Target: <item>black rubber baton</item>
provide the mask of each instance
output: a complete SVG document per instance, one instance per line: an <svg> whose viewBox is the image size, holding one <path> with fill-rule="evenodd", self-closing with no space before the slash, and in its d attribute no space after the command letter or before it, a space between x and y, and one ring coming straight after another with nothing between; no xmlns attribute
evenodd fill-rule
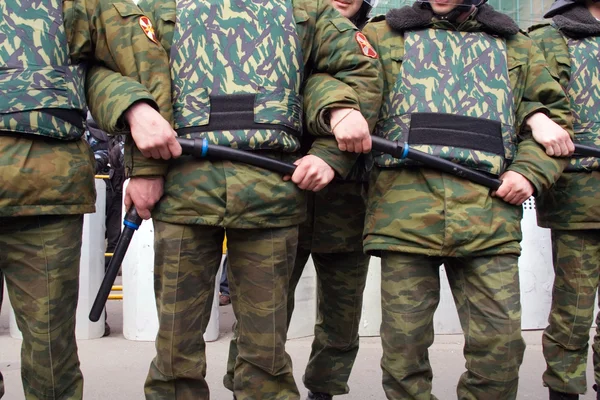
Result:
<svg viewBox="0 0 600 400"><path fill-rule="evenodd" d="M585 145L578 144L574 144L575 148L574 156L596 157L600 159L600 149L593 147Z"/></svg>
<svg viewBox="0 0 600 400"><path fill-rule="evenodd" d="M235 161L263 168L286 175L293 175L296 166L281 161L245 151L218 145L209 144L207 139L194 139L176 138L182 148L182 153L198 158L218 159ZM372 136L373 149L391 155L396 158L408 158L422 163L428 166L480 184L495 190L500 186L501 181L490 177L486 175L432 155L410 149L408 145L404 145L380 137ZM133 206L125 215L124 227L91 310L89 317L91 321L96 322L100 318L134 232L138 229L142 221Z"/></svg>
<svg viewBox="0 0 600 400"><path fill-rule="evenodd" d="M192 139L178 138L183 153L198 158L221 159L236 161L263 168L286 175L292 175L297 166L274 159L244 151L223 146L209 144L207 139ZM89 319L94 322L98 321L103 311L115 280L134 233L143 222L133 206L126 214L124 221L124 227L98 292L89 315Z"/></svg>
<svg viewBox="0 0 600 400"><path fill-rule="evenodd" d="M123 222L124 226L123 230L120 235L112 257L90 312L89 319L94 322L98 321L105 307L109 295L117 275L134 233L138 229L142 222L142 218L138 214L134 206L126 214Z"/></svg>
<svg viewBox="0 0 600 400"><path fill-rule="evenodd" d="M417 150L411 149L407 143L402 144L396 141L393 141L376 136L372 136L372 149L384 153L392 155L395 158L402 159L406 158L420 162L428 167L440 170L464 179L477 183L494 190L498 189L502 182L498 179L487 175L433 155L428 154Z"/></svg>

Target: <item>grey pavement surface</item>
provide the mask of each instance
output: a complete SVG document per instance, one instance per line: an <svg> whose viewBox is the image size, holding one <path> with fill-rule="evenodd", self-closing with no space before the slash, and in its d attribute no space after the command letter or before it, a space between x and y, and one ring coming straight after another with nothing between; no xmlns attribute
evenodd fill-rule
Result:
<svg viewBox="0 0 600 400"><path fill-rule="evenodd" d="M127 341L122 334L122 301L108 301L108 319L112 332L108 338L78 341L80 358L85 380L84 400L132 400L143 399L143 385L149 364L154 355L154 342ZM433 392L440 400L456 398L456 383L464 368L462 353L463 340L461 335L436 335L435 342L430 351L430 356L434 371ZM349 383L351 390L348 395L335 397L341 399L352 400L385 399L381 385L381 372L379 366L381 346L379 337L363 337L361 341L361 347ZM213 400L231 399L231 395L222 385L232 324L235 319L230 305L221 308L219 340L207 344L208 371L207 376ZM10 337L7 307L3 307L0 317L0 370L3 374L7 392L2 400L24 400L21 387L19 354L21 341ZM523 333L528 346L520 373L520 386L518 399L548 399L547 390L542 386L541 376L545 366L541 350L541 331L529 331ZM292 358L296 377L302 396L307 396L301 381L302 373L308 359L312 337L288 340L287 349ZM593 371L589 360L588 379L590 390L581 400L595 399L591 386L593 382Z"/></svg>

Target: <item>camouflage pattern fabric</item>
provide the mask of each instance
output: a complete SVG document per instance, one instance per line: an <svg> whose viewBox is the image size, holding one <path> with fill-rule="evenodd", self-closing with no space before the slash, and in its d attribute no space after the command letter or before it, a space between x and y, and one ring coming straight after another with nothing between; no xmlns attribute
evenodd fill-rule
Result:
<svg viewBox="0 0 600 400"><path fill-rule="evenodd" d="M417 166L397 168L376 168L371 175L364 235L365 252L382 256L382 320L381 335L384 355L382 361L384 391L389 399L431 399L431 383L433 376L427 352L434 340L433 316L439 301L439 265L445 265L465 337L466 372L462 375L457 387L457 399L516 399L519 372L525 347L520 330L521 316L517 260L520 253L522 207L511 205L492 195L487 188L439 171ZM516 154L508 169L522 175L529 180L538 193L548 189L560 176L566 162L548 157L526 128L525 119L534 112L546 112L568 131L572 130L567 100L560 86L555 82L535 44L525 34L517 33L505 37L510 86L499 89L514 96L514 131L518 133ZM392 96L403 61L405 32L393 31L386 21L369 23L363 30L380 55L384 73L384 100ZM489 28L472 16L458 26L431 18L411 31L438 29L485 34ZM396 23L405 15L413 15L421 10L417 7L397 10ZM489 75L485 84L490 86L497 77Z"/></svg>
<svg viewBox="0 0 600 400"><path fill-rule="evenodd" d="M79 263L83 220L81 214L94 211L95 198L93 154L85 140L60 140L22 133L49 133L52 137L76 138L73 128L60 112L46 112L34 111L40 102L33 96L31 107L22 107L25 111L10 113L0 129L0 241L3 252L0 256L0 266L7 279L7 287L23 339L21 359L24 391L27 399L78 400L82 398L83 384L75 340L75 313L77 302ZM62 17L52 14L50 31L62 45L56 56L67 56L71 65L100 63L107 78L105 84L111 83L121 91L111 93L110 102L119 106L103 109L114 113L108 119L99 106L103 91L90 104L91 110L100 116L99 120L120 119L124 111L135 101L146 101L158 108L152 93L159 98L161 91L169 97L170 83L166 88L162 82L168 82L168 60L163 48L148 38L139 23L143 15L133 2L104 0L60 1ZM2 22L11 24L25 15L29 16L53 3L45 2L39 7L31 7L31 1L20 2L16 14L7 14L6 2L2 2ZM40 60L54 58L42 51L52 51L52 44L40 43L38 47L32 46ZM70 81L71 91L63 94L73 100L67 103L77 108L79 92ZM12 41L0 40L3 52L11 52ZM31 85L29 94L39 95L38 82ZM66 109L67 116L79 116L79 109L71 113ZM153 71L159 73L162 65L164 76L152 76ZM95 72L87 75L92 82ZM82 74L77 85L84 83ZM16 52L23 51L23 45Z"/></svg>
<svg viewBox="0 0 600 400"><path fill-rule="evenodd" d="M98 116L99 121L115 120L112 131L124 112L134 101L146 101L158 107L153 99L153 95L170 103L170 89L168 59L163 48L149 39L139 25L139 19L144 15L133 3L126 0L119 1L99 0L73 1L69 0L62 3L70 58L73 62L97 62L103 66L97 75L93 70L88 75L88 83L94 84L96 75L103 79L100 86L89 89L91 111ZM0 181L0 216L11 216L53 214L76 214L94 212L95 199L93 156L87 143L82 139L74 141L38 140L28 136L3 133L0 137L0 163L2 170ZM53 115L33 111L11 114L11 118L30 123L29 131L38 131L40 120L48 120L48 126L61 126L69 123ZM108 94L108 89L119 89ZM125 77L115 71L121 71Z"/></svg>
<svg viewBox="0 0 600 400"><path fill-rule="evenodd" d="M244 130L208 134L198 133L186 135L208 138L212 143L245 149L269 148L292 152L299 148L298 136L302 130L302 100L300 93L303 69L299 40L289 0L277 0L264 3L253 2L224 4L221 0L206 1L199 3L195 0L179 0L177 4L177 23L171 50L171 64L173 79L173 97L175 120L174 129L207 125L211 114L211 97L248 94L253 96L254 123L290 127L297 135L274 129L257 130L250 135ZM185 21L203 21L203 24L189 24ZM236 28L231 30L232 23Z"/></svg>
<svg viewBox="0 0 600 400"><path fill-rule="evenodd" d="M205 331L210 315L214 291L215 277L221 258L224 229L219 227L178 225L155 221L156 249L155 287L160 327L156 343L157 355L153 361L145 387L146 399L209 399L209 391L204 377L206 372L205 346L201 333ZM235 366L235 395L238 400L261 399L300 399L294 380L290 358L285 351L287 313L286 309L287 289L297 245L297 226L274 229L227 229L230 293L240 335L238 341L239 354ZM199 268L198 259L207 267Z"/></svg>
<svg viewBox="0 0 600 400"><path fill-rule="evenodd" d="M79 265L83 220L81 215L67 216L0 217L0 269L6 278L8 294L15 313L17 324L23 335L21 354L21 375L26 400L81 400L83 393L83 379L79 365L75 335L75 313L77 304L79 281ZM0 387L4 386L0 373Z"/></svg>
<svg viewBox="0 0 600 400"><path fill-rule="evenodd" d="M293 17L300 42L302 55L301 68L308 72L317 71L328 74L336 79L334 91L330 85L319 90L311 90L304 102L319 102L319 106L312 109L317 115L324 111L324 107L350 107L358 109L358 94L360 89L372 94L377 93L382 81L377 60L363 55L355 38L357 30L349 21L341 16L330 4L328 0L294 0L287 3L293 7ZM177 8L175 1L140 0L139 6L150 13L156 22L158 38L168 52L171 52L174 37ZM342 176L346 176L354 164L356 156L342 152L337 147L335 141L323 138L317 140L309 152L325 160ZM134 175L150 175L157 172L161 168L151 161L134 156L129 162ZM241 132L220 131L206 133L215 138L241 135ZM318 126L310 125L307 130L312 134L331 135L330 131L325 128L320 131ZM252 130L245 133L249 137L260 137L259 132ZM252 147L264 148L267 144L259 143ZM164 167L161 174L166 176L168 167ZM228 22L237 27L238 23L234 20ZM191 216L187 219L192 223L196 216Z"/></svg>
<svg viewBox="0 0 600 400"><path fill-rule="evenodd" d="M439 265L444 264L465 337L464 353L466 360L466 371L462 374L457 387L457 399L501 400L517 399L518 371L523 358L525 344L521 336L521 311L518 272L516 255L458 258L444 258L387 251L382 253L382 314L381 337L383 349L382 367L383 371L383 387L388 399L403 399L426 400L437 399L431 392L433 375L428 356L428 349L434 341L433 317L440 300L440 288ZM450 398L450 394L445 394L440 398Z"/></svg>
<svg viewBox="0 0 600 400"><path fill-rule="evenodd" d="M544 385L563 393L585 393L587 389L586 374L589 334L589 330L593 321L594 306L600 277L600 267L599 263L600 241L598 234L600 226L600 207L596 198L600 171L582 167L593 167L594 159L572 159L568 169L552 189L536 200L539 226L552 228L553 261L555 274L549 323L543 335L543 350L547 366L543 376ZM574 40L564 35L554 25L543 25L530 28L530 36L536 41L547 60L551 71L561 85L569 95L575 119L575 142L579 136L597 141L600 126L597 116L589 113L600 105L600 93L594 85L599 78L594 52L588 53L582 50L597 46L597 38L587 41L581 38ZM593 360L596 384L600 383L600 334L597 330L593 343ZM595 321L600 324L600 314Z"/></svg>
<svg viewBox="0 0 600 400"><path fill-rule="evenodd" d="M63 21L61 1L55 0L47 1L42 4L33 0L5 0L0 5L0 66L0 92L12 94L0 96L0 131L20 132L64 139L80 139L83 133L82 118L85 109L84 84L85 65L70 65L68 42ZM56 123L48 113L34 113L39 118L35 121L19 118L23 112L37 111L50 108L75 111L75 119L79 118L79 126L68 123Z"/></svg>
<svg viewBox="0 0 600 400"><path fill-rule="evenodd" d="M547 368L543 376L544 385L562 393L585 393L587 389L586 374L589 334L594 317L594 308L600 277L600 235L598 230L563 231L554 229L552 233L552 245L555 276L551 308L548 327L544 331L542 345ZM596 372L596 382L600 382L600 366L596 363L600 355L600 338L594 338L594 368Z"/></svg>
<svg viewBox="0 0 600 400"><path fill-rule="evenodd" d="M89 146L84 140L68 141L46 138L35 139L26 137L0 135L0 171L0 217L17 216L79 214L93 212L95 208L95 195L94 176L95 162Z"/></svg>
<svg viewBox="0 0 600 400"><path fill-rule="evenodd" d="M567 89L567 93L569 97L574 118L574 142L600 149L600 100L600 74L600 60L597 56L600 52L600 36L583 39L575 39L569 38L567 45L570 53L571 67L571 80ZM565 171L596 171L600 169L600 159L591 157L572 157Z"/></svg>
<svg viewBox="0 0 600 400"><path fill-rule="evenodd" d="M359 330L362 307L363 292L365 288L370 257L361 251L338 253L314 253L304 248L304 252L298 251L295 267L302 271L310 255L312 255L318 278L317 295L317 315L311 352L303 378L304 386L312 392L320 392L335 395L342 395L349 392L348 382L359 347ZM290 296L288 302L288 313L291 317L294 298ZM290 282L290 295L299 281Z"/></svg>
<svg viewBox="0 0 600 400"><path fill-rule="evenodd" d="M600 229L600 208L596 194L600 175L599 171L576 172L570 171L562 174L556 185L536 199L536 206L539 226L561 230ZM566 38L554 26L547 24L537 26L530 29L530 36L536 43L547 60L551 72L564 89L568 90L571 80L572 69L570 56ZM587 87L584 93L595 91L597 87ZM593 74L598 71L588 72L582 70L583 75ZM600 99L600 94L596 97Z"/></svg>
<svg viewBox="0 0 600 400"><path fill-rule="evenodd" d="M362 308L362 297L367 278L368 266L370 257L362 252L362 230L364 218L364 184L359 182L337 182L329 185L319 192L308 194L308 219L299 226L299 241L293 269L289 283L287 306L287 324L288 328L293 314L296 288L309 257L312 255L316 269L318 282L317 290L318 312L312 351L304 378L304 384L311 391L339 395L348 393L349 388L347 383L358 351L359 341L358 331ZM234 367L237 354L237 329L234 329L234 336L231 341L224 384L228 389L233 390Z"/></svg>
<svg viewBox="0 0 600 400"><path fill-rule="evenodd" d="M516 147L514 106L510 85L505 40L481 33L451 31L440 29L432 29L421 31L404 33L404 54L395 84L384 102L375 134L393 140L411 143L409 132L412 113L440 113L479 118L501 122L505 155L501 156L488 152L451 146L416 144L410 144L412 148L491 174L500 175L505 167L505 161L513 160ZM416 163L408 159L398 159L386 154L374 158L380 167L392 167Z"/></svg>
<svg viewBox="0 0 600 400"><path fill-rule="evenodd" d="M426 168L406 167L376 169L371 178L365 226L365 250L373 253L384 250L443 256L478 256L498 254L519 254L521 237L520 224L522 209L491 196L487 188L436 170ZM565 128L571 131L571 121L568 109L568 102L562 90L552 77L543 58L532 41L520 32L506 39L508 67L511 87L505 89L515 97L515 131L519 132L517 152L512 163L507 169L521 174L531 182L538 194L548 189L560 175L567 161L549 158L540 146L534 141L523 122L524 118L537 111L547 112ZM367 24L363 30L380 55L384 73L384 98L390 98L400 69L402 57L398 52L404 49L404 35L391 29L384 21ZM478 21L470 20L460 27L466 31L477 31ZM454 29L447 21L433 21L430 27L444 29Z"/></svg>

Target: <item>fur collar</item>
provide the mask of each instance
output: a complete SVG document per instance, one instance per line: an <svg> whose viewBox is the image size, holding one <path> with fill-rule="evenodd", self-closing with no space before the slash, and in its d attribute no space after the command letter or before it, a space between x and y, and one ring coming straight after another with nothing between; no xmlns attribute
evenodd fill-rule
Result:
<svg viewBox="0 0 600 400"><path fill-rule="evenodd" d="M406 6L402 8L390 10L386 15L386 20L389 26L395 31L402 32L409 30L415 30L430 26L434 17L433 13L428 7L424 7L422 3L415 2L412 7ZM488 5L481 5L475 13L474 19L481 24L481 30L488 33L504 37L508 37L514 35L519 32L518 26L511 18L504 14L498 12Z"/></svg>
<svg viewBox="0 0 600 400"><path fill-rule="evenodd" d="M553 16L553 21L560 30L570 37L576 38L580 38L600 35L600 21L597 21L587 9L587 8L580 4L576 4L559 15Z"/></svg>

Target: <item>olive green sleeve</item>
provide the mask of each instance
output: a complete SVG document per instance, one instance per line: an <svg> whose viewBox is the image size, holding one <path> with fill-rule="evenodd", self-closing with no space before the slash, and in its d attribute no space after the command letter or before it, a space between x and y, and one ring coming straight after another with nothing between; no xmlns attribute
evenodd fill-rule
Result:
<svg viewBox="0 0 600 400"><path fill-rule="evenodd" d="M572 135L573 134L572 117L570 112L568 99L557 81L553 77L543 56L535 44L525 42L527 50L528 54L528 63L522 67L523 79L523 87L514 89L523 94L520 105L517 111L517 117L520 125L518 150L515 159L508 169L519 173L527 178L534 185L537 195L548 189L557 181L567 164L567 160L547 156L542 146L535 142L531 134L531 130L526 125L527 118L537 112L543 112Z"/></svg>
<svg viewBox="0 0 600 400"><path fill-rule="evenodd" d="M100 128L112 134L127 133L128 127L124 118L125 111L135 103L141 101L146 102L159 111L167 121L172 121L170 73L168 58L166 52L157 40L153 22L131 1L88 0L73 9L79 15L71 39L71 57L87 60L90 66L86 81L86 96L90 110ZM126 143L126 163L128 171L131 175L166 175L167 164L163 161L144 158L129 137Z"/></svg>

